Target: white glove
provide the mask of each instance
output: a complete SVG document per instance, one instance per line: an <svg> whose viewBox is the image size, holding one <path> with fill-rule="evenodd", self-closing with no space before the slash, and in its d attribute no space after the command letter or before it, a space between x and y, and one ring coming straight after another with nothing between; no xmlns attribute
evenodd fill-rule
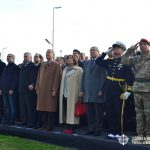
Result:
<svg viewBox="0 0 150 150"><path fill-rule="evenodd" d="M107 54L113 50L113 48L111 46L110 49L109 47L107 51L104 52Z"/></svg>
<svg viewBox="0 0 150 150"><path fill-rule="evenodd" d="M120 98L125 100L129 99L127 98L132 94L129 92L123 92L125 93L121 94Z"/></svg>

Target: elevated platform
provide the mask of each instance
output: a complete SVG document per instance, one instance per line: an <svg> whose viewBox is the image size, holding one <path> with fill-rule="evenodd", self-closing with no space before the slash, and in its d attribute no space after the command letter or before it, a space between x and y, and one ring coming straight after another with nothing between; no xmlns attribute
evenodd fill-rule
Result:
<svg viewBox="0 0 150 150"><path fill-rule="evenodd" d="M130 139L126 146L125 144L124 146L120 144L118 140L114 140L106 139L105 140L104 135L96 137L92 136L86 136L82 133L84 133L84 129L77 130L76 134L68 135L67 135L62 132L62 128L56 127L53 132L51 132L40 130L29 128L22 127L18 126L9 126L0 124L0 134L4 134L9 135L21 137L35 140L47 143L58 145L66 147L71 147L75 148L79 150L113 150L111 149L118 150L150 150L150 145L142 145L132 144ZM131 137L129 137L130 138L131 140Z"/></svg>

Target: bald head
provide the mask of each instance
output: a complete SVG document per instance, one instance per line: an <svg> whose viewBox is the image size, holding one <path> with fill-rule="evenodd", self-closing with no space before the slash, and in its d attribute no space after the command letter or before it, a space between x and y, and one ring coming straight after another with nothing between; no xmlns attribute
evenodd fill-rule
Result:
<svg viewBox="0 0 150 150"><path fill-rule="evenodd" d="M49 61L53 60L55 56L55 54L53 50L52 49L48 49L46 52L46 59Z"/></svg>

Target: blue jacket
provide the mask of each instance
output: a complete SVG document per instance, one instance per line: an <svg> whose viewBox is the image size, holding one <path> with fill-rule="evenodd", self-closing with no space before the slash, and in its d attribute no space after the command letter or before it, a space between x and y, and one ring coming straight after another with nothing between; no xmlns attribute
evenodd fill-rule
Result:
<svg viewBox="0 0 150 150"><path fill-rule="evenodd" d="M82 76L81 85L81 90L79 91L84 92L84 102L91 103L103 103L104 101L104 97L102 96L98 96L98 93L101 92L102 92L102 90L106 75L105 69L101 68L103 67L97 66L94 62L92 66L92 61L90 60L86 62L85 62Z"/></svg>
<svg viewBox="0 0 150 150"><path fill-rule="evenodd" d="M8 94L9 89L10 90L13 90L15 92L17 91L18 79L19 68L18 67L15 63L8 63L6 67L5 67L1 77L0 88L4 94Z"/></svg>

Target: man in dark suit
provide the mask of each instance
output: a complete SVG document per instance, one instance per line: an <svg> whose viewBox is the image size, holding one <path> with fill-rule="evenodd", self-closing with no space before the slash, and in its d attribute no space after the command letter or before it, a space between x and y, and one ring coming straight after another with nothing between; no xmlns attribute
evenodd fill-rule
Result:
<svg viewBox="0 0 150 150"><path fill-rule="evenodd" d="M98 48L94 46L95 47L91 47L90 52L91 58L92 59L86 62L85 63L82 77L81 86L81 91L80 96L83 97L84 97L84 101L87 107L87 111L88 129L88 133L87 131L86 135L92 134L96 136L99 136L102 129L103 119L103 111L104 99L102 91L103 84L105 80L106 75L104 69L96 65L95 62L96 58L99 56L99 52Z"/></svg>
<svg viewBox="0 0 150 150"><path fill-rule="evenodd" d="M31 61L32 59L31 53L27 52L25 53L24 54L24 59L23 63L19 65L20 70L19 73L19 81L18 90L19 94L20 110L20 116L22 121L22 125L27 125L28 123L29 115L28 117L29 107L29 99L28 94L29 92L27 79L29 71L28 71L30 67L31 67L35 64Z"/></svg>
<svg viewBox="0 0 150 150"><path fill-rule="evenodd" d="M38 114L36 110L37 102L37 94L35 88L38 75L38 74L40 67L41 63L43 62L43 58L41 54L36 53L34 57L34 65L29 68L28 73L27 81L29 92L28 110L28 126L26 127L35 128L39 128L41 124L41 120L40 118L41 116L39 111Z"/></svg>
<svg viewBox="0 0 150 150"><path fill-rule="evenodd" d="M4 109L3 106L2 93L0 91L0 123L3 116ZM0 55L0 78L1 80L1 76L5 67L6 67L6 65L1 59L1 52Z"/></svg>

